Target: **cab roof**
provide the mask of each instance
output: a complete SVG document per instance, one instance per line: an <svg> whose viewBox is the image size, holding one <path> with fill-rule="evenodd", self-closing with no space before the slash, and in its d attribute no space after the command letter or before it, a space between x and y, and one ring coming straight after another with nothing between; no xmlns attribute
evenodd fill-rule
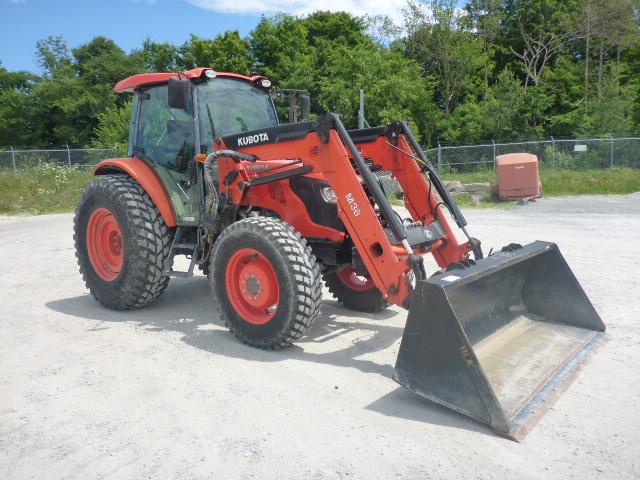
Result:
<svg viewBox="0 0 640 480"><path fill-rule="evenodd" d="M156 84L167 83L170 78L181 76L192 79L202 77L207 70L212 70L211 68L201 67L179 73L177 72L147 73L134 75L118 82L114 87L114 91L118 93L132 93L137 89L141 87ZM247 76L233 73L221 72L215 72L216 76L236 78L252 82L265 78L264 76Z"/></svg>

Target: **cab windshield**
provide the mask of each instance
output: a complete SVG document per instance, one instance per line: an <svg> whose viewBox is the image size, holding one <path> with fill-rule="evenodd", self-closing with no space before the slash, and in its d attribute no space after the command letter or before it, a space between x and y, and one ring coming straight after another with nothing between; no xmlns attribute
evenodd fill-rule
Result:
<svg viewBox="0 0 640 480"><path fill-rule="evenodd" d="M198 85L198 111L201 133L205 146L210 147L213 139L216 135L223 136L276 126L278 122L272 101L267 91L243 80L219 77Z"/></svg>

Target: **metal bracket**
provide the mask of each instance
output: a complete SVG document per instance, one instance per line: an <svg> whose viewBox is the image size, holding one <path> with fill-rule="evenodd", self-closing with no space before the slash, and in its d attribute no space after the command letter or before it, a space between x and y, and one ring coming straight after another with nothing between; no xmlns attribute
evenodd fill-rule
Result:
<svg viewBox="0 0 640 480"><path fill-rule="evenodd" d="M329 138L330 130L334 122L334 118L332 114L328 113L319 119L316 123L315 130L318 135L320 139L323 143L329 143Z"/></svg>

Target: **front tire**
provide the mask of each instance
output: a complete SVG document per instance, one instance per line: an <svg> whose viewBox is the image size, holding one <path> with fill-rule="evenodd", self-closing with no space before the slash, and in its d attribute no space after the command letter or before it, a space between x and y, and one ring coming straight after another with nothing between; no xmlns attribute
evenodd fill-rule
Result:
<svg viewBox="0 0 640 480"><path fill-rule="evenodd" d="M143 307L157 299L168 287L169 277L163 273L164 262L170 253L172 233L165 223L159 211L151 199L135 180L125 175L105 175L92 182L84 191L76 210L74 222L74 237L77 261L85 283L91 294L105 307L116 310L125 310Z"/></svg>
<svg viewBox="0 0 640 480"><path fill-rule="evenodd" d="M211 256L210 283L215 302L231 333L244 343L261 349L281 349L301 338L315 321L319 313L322 293L319 269L315 257L300 234L287 224L275 218L265 217L252 217L237 222L226 228L214 244Z"/></svg>

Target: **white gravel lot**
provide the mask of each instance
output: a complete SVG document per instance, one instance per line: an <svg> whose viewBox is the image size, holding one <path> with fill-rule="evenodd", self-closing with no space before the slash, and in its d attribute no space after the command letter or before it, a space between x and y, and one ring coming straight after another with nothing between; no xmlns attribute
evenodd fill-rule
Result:
<svg viewBox="0 0 640 480"><path fill-rule="evenodd" d="M280 352L264 352L241 345L225 329L213 312L206 278L174 279L164 297L144 310L118 313L102 309L88 294L77 271L72 242L72 215L0 218L0 479L116 478L414 479L638 479L640 468L640 193L626 196L547 198L525 207L466 211L472 233L481 238L486 249L516 241L549 240L556 241L608 328L605 342L573 383L521 444L501 438L487 427L424 400L398 386L390 378L407 314L396 306L379 315L363 315L348 311L326 296L319 322L298 345Z"/></svg>

